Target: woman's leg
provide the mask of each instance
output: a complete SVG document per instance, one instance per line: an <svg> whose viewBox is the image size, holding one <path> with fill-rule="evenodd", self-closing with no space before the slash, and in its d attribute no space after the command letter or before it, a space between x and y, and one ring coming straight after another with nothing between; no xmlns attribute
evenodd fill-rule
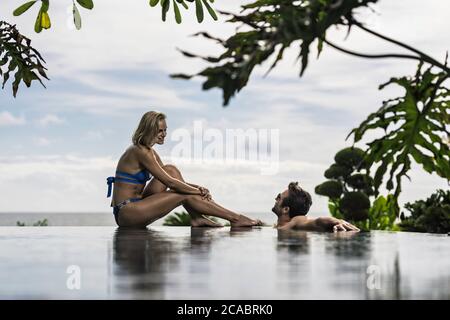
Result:
<svg viewBox="0 0 450 320"><path fill-rule="evenodd" d="M218 206L210 201L204 199L200 196L196 195L185 195L170 191L164 191L147 197L140 201L128 204L120 210L118 217L119 225L126 227L144 227L166 215L171 211L180 205L188 205L201 214L206 214L227 220L229 220L232 227L247 227L259 225L258 221L253 220L249 218Z"/></svg>
<svg viewBox="0 0 450 320"><path fill-rule="evenodd" d="M222 225L211 220L198 212L191 206L187 203L184 203L183 206L191 217L191 225L197 227L205 226L206 227L221 227ZM146 187L143 192L143 199L153 194L159 193L167 190L167 186L157 179L155 177ZM172 165L166 165L162 167L168 174L175 178L185 182L184 178L183 178L181 173L176 166Z"/></svg>
<svg viewBox="0 0 450 320"><path fill-rule="evenodd" d="M145 198L153 194L159 193L167 190L167 186L162 183L162 182L155 178L153 178L147 185L144 190L141 197ZM169 175L177 179L183 180L182 179L181 174L177 168L175 166L171 165L166 165L162 167Z"/></svg>

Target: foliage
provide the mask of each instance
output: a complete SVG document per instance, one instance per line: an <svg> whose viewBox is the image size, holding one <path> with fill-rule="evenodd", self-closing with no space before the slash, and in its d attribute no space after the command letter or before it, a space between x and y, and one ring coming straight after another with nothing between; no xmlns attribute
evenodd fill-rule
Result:
<svg viewBox="0 0 450 320"><path fill-rule="evenodd" d="M191 217L188 213L184 212L173 212L175 213L168 216L164 219L163 225L166 226L191 226ZM211 220L215 222L219 222L216 218L212 217L207 217Z"/></svg>
<svg viewBox="0 0 450 320"><path fill-rule="evenodd" d="M330 211L335 213L339 212L339 216L352 221L359 221L367 219L370 206L369 196L371 195L372 185L372 180L368 175L359 172L363 161L364 151L358 148L350 147L341 150L335 154L335 163L330 166L325 172L324 176L330 179L319 185L314 189L317 194L329 197L333 207Z"/></svg>
<svg viewBox="0 0 450 320"><path fill-rule="evenodd" d="M373 203L368 212L368 216L366 220L355 222L356 225L362 230L368 231L369 230L386 230L397 231L400 229L395 224L397 217L398 210L398 206L396 198L391 194L386 197L382 196L378 196Z"/></svg>
<svg viewBox="0 0 450 320"><path fill-rule="evenodd" d="M446 191L439 189L426 200L419 200L412 203L407 203L405 207L409 212L409 216L405 217L403 211L401 217L402 221L399 225L402 230L419 232L440 233L446 233L450 232L450 190Z"/></svg>
<svg viewBox="0 0 450 320"><path fill-rule="evenodd" d="M327 196L332 199L339 199L343 192L343 186L341 182L336 180L330 180L321 184L316 187L315 191L317 194Z"/></svg>
<svg viewBox="0 0 450 320"><path fill-rule="evenodd" d="M50 5L50 0L35 0L33 1L29 1L23 4L14 10L13 15L18 16L26 12L37 2L42 2L36 18L35 25L35 32L40 33L44 29L51 29L51 20L48 12ZM162 15L162 20L166 21L167 14L170 8L171 2L174 12L175 19L178 24L182 22L182 18L178 4L182 5L187 10L189 9L189 5L183 0L149 0L149 6L154 7L160 4ZM193 3L195 6L197 20L200 24L204 18L204 7L214 20L217 20L217 16L214 10L210 5L209 2L213 3L215 0L185 0L189 3ZM94 3L93 0L75 0L77 1L72 1L73 5L72 9L74 24L78 31L82 26L82 20L79 8L78 6L91 11L94 7Z"/></svg>
<svg viewBox="0 0 450 320"><path fill-rule="evenodd" d="M46 219L42 219L44 220L38 220L37 222L33 223L33 226L48 226L48 220ZM16 223L17 226L26 226L26 224L24 222L18 221Z"/></svg>
<svg viewBox="0 0 450 320"><path fill-rule="evenodd" d="M231 98L247 84L249 77L255 66L263 63L274 55L274 60L267 73L269 73L283 57L284 50L297 40L301 41L298 58L301 59L301 76L306 69L309 61L310 47L314 41L318 39L318 51L321 52L326 32L329 27L343 25L347 26L349 31L354 20L354 10L374 2L378 0L348 0L344 1L328 0L297 1L285 0L260 0L242 6L241 15L219 11L221 13L232 17L226 22L243 24L248 30L237 33L226 40L216 38L205 32L195 34L215 41L224 47L225 51L218 57L205 57L187 52L181 51L185 56L192 58L199 57L214 65L194 75L178 74L172 74L173 78L189 79L197 75L207 78L203 85L203 89L220 88L223 92L223 102L224 106L228 105Z"/></svg>
<svg viewBox="0 0 450 320"><path fill-rule="evenodd" d="M166 226L190 226L191 224L191 218L189 214L185 212L174 212L174 213L168 216L164 219L163 225Z"/></svg>
<svg viewBox="0 0 450 320"><path fill-rule="evenodd" d="M15 72L14 80L12 84L13 96L16 97L20 82L23 81L27 87L31 86L32 81L37 80L45 87L40 77L48 79L46 74L44 65L45 61L39 52L31 46L31 40L21 34L14 25L1 21L0 22L0 76L3 76L3 80L2 89L10 77L10 72Z"/></svg>
<svg viewBox="0 0 450 320"><path fill-rule="evenodd" d="M17 68L13 85L13 96L16 97L20 81L23 81L30 88L32 80L37 80L45 87L39 75L48 79L42 62L45 62L39 52L30 46L31 40L20 34L15 27L4 21L0 21L0 76L4 73L3 90L5 84L9 77L9 73ZM215 0L149 0L149 6L154 7L160 4L162 12L162 20L166 22L166 16L172 2L174 10L175 19L177 23L181 23L182 19L178 4L177 3L181 4L185 9L189 9L189 5L185 1L195 5L196 13L198 22L201 23L204 19L204 8L214 20L217 20L217 16L214 10L210 5ZM35 22L34 29L36 33L40 33L44 29L50 29L52 25L49 13L50 5L50 0L34 0L23 3L13 11L13 16L20 16L32 8L36 3L40 3ZM72 9L74 25L79 30L82 26L82 20L79 7L89 10L94 9L94 4L93 0L78 0L72 1L73 5ZM5 73L1 68L5 64L10 61L8 69ZM34 70L38 70L39 76Z"/></svg>
<svg viewBox="0 0 450 320"><path fill-rule="evenodd" d="M404 96L385 101L382 106L377 112L373 113L357 128L352 130L349 136L354 134L354 141L358 143L369 130L383 130L385 135L368 143L369 148L364 161L368 169L378 164L374 178L374 185L376 192L381 185L384 176L390 166L389 177L386 186L388 190L394 189L394 176L396 181L394 194L397 198L401 191L401 178L407 174L411 167L411 159L423 166L424 170L430 173L435 173L450 181L450 146L443 138L450 134L447 128L450 124L450 92L448 88L443 87L442 82L449 77L445 72L434 73L429 66L423 73L420 62L416 75L412 77L393 78L388 82L380 86L380 90L390 84L399 84L405 91Z"/></svg>
<svg viewBox="0 0 450 320"><path fill-rule="evenodd" d="M369 147L364 165L369 169L378 165L374 178L374 191L377 196L384 176L389 176L386 186L389 191L394 190L392 204L396 203L401 191L401 178L407 176L413 160L422 166L428 172L435 173L448 180L450 176L450 152L448 143L449 135L449 89L443 85L450 75L446 57L444 64L424 53L410 46L369 29L355 18L355 11L362 7L368 7L378 1L348 0L319 0L299 1L277 0L258 0L250 4L244 5L240 14L224 13L232 17L227 21L245 27L245 31L239 32L225 40L213 36L205 32L195 34L217 42L226 50L219 56L203 56L187 52L181 51L186 57L203 59L212 65L196 74L172 74L173 78L190 79L195 76L206 77L202 90L217 88L222 89L224 106L228 105L232 97L246 86L254 67L270 59L274 60L267 73L271 71L283 57L283 52L296 41L300 41L300 51L298 57L301 61L301 77L308 66L311 44L316 40L319 56L325 43L337 50L350 55L372 59L391 58L410 59L420 61L415 77L392 78L389 82L380 86L380 90L390 84L395 83L407 90L403 97L387 100L379 110L371 115L348 135L354 134L355 143L361 140L370 130L383 129L386 135L369 143ZM407 50L413 54L364 54L342 48L329 41L326 37L327 32L331 26L345 26L349 33L353 26L371 35ZM338 163L325 174L327 178L346 174ZM430 65L423 73L422 69L423 62ZM433 68L440 68L439 72L432 71Z"/></svg>
<svg viewBox="0 0 450 320"><path fill-rule="evenodd" d="M350 147L339 151L335 157L335 163L330 166L325 172L325 177L329 179L315 188L317 194L329 197L329 210L332 216L336 218L349 220L363 230L369 230L373 229L382 230L392 230L398 213L396 198L389 194L387 198L380 196L375 200L371 207L370 197L374 195L373 188L373 179L368 175L367 171L364 167L364 151L358 148Z"/></svg>

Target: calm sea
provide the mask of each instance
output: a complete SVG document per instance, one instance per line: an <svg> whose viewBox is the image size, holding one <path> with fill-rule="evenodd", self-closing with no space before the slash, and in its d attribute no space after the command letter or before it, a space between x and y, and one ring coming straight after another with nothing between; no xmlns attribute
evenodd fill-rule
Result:
<svg viewBox="0 0 450 320"><path fill-rule="evenodd" d="M27 226L31 226L38 221L41 220L47 219L49 226L116 226L112 212L107 213L0 213L0 226L16 226L18 220L19 221ZM260 219L268 224L272 224L276 222L275 215L270 213L248 213L247 215L253 218ZM153 223L153 225L163 225L164 218Z"/></svg>

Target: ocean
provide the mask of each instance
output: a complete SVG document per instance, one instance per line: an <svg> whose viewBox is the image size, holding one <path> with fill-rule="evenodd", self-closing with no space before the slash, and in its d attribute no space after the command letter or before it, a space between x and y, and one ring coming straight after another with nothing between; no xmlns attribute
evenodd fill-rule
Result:
<svg viewBox="0 0 450 320"><path fill-rule="evenodd" d="M116 226L112 212L99 213L52 213L0 213L0 226L16 226L18 221L25 224L27 226L31 226L38 221L41 221L47 218L48 226ZM275 223L276 219L275 215L271 213L248 213L247 215L252 218L259 219L271 225ZM163 224L165 218L161 218L151 225L160 226Z"/></svg>

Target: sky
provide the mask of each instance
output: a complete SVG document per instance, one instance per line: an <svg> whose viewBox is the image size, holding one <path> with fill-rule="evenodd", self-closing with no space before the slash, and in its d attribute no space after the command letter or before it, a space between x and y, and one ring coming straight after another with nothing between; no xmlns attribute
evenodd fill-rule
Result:
<svg viewBox="0 0 450 320"><path fill-rule="evenodd" d="M217 203L239 212L270 212L277 194L285 189L290 181L298 181L313 197L312 216L328 215L327 198L314 194L314 187L325 181L323 173L332 163L336 152L352 143L344 140L350 131L381 106L383 100L401 95L402 91L393 85L379 92L378 86L393 77L414 74L417 63L395 59L369 60L345 55L325 45L319 59L315 59L315 45L309 66L302 78L299 77L300 65L296 60L298 44L289 48L277 68L264 78L271 61L255 69L247 86L224 109L220 90L201 91L201 77L188 81L170 79L170 73L195 73L207 66L204 61L184 57L176 48L207 55L219 55L222 48L213 42L190 35L203 30L223 38L233 34L236 28L221 15L216 23L206 14L204 23L198 24L193 10L183 11L183 24L176 25L171 11L166 22L162 22L160 8L150 8L147 1L96 0L93 11L81 10L83 29L76 31L71 22L71 0L51 1L49 14L52 20L52 28L36 35L33 30L37 6L20 17L12 17L12 11L24 1L0 1L0 18L16 24L20 32L32 39L32 44L44 56L50 79L44 88L35 81L30 89L21 84L17 98L13 98L10 82L0 94L0 212L108 212L110 202L106 197L106 177L113 175L118 159L131 142L131 136L144 112L157 109L167 114L168 134L166 145L155 147L164 163L176 163L187 181L208 187ZM450 11L450 2L438 0L427 1L426 10L421 0L381 1L374 7L375 13L368 10L360 11L359 16L370 28L411 45L442 61L450 45L450 38L445 38L450 22L445 13ZM264 172L263 161L238 160L225 152L226 159L206 159L208 142L215 141L227 145L233 142L225 138L227 131L240 129L271 137L269 161L273 170ZM333 30L326 35L336 43L354 51L369 53L406 53L355 28L345 40L346 30ZM426 198L438 188L448 188L446 181L414 165L410 176L412 181L404 180L400 203ZM241 5L250 1L220 0L213 3L216 9L238 12ZM187 147L194 149L189 158L178 150ZM210 136L208 141L200 132ZM179 140L183 136L190 139Z"/></svg>

